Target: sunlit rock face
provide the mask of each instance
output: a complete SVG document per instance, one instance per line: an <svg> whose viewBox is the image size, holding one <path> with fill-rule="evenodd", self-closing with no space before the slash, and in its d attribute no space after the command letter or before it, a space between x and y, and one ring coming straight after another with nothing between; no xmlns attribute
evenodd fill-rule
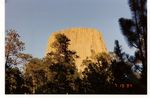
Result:
<svg viewBox="0 0 150 98"><path fill-rule="evenodd" d="M107 51L104 40L103 41L102 33L95 29L91 28L69 28L71 29L67 29L56 32L53 32L50 36L48 40L48 45L46 50L46 54L54 50L50 47L52 43L53 43L55 39L55 35L58 33L60 33L66 35L70 40L70 42L69 49L72 50L76 51L78 56L80 57L77 59L76 60L76 65L79 71L81 71L86 67L82 65L81 65L83 60L87 58L85 57L90 57L93 52L96 53L106 52L107 54Z"/></svg>

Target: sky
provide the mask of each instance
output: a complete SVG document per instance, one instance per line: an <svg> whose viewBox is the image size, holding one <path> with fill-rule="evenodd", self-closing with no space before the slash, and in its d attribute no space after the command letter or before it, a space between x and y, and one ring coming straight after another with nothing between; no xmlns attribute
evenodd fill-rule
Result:
<svg viewBox="0 0 150 98"><path fill-rule="evenodd" d="M101 31L108 50L109 51L113 51L114 47L114 42L115 40L119 40L119 41L122 46L123 50L127 53L132 54L134 53L134 49L129 48L125 39L121 32L120 27L118 21L118 19L122 17L127 18L131 18L131 15L128 4L128 0L7 0L5 7L5 28L6 30L10 29L14 29L18 32L21 37L21 39L25 42L25 46L26 48L24 52L32 55L35 57L42 58L44 55L45 51L47 47L48 39L52 32L58 31L64 29L76 27L80 27L95 28L100 31Z"/></svg>

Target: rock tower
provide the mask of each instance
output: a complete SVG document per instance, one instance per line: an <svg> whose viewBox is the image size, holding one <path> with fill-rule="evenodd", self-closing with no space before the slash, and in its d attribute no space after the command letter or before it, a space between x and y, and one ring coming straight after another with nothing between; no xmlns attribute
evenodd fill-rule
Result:
<svg viewBox="0 0 150 98"><path fill-rule="evenodd" d="M78 56L80 57L76 60L76 65L79 71L82 71L84 68L85 67L80 64L82 64L82 60L86 59L86 57L90 57L93 51L95 53L106 52L107 54L107 51L104 40L103 41L102 33L97 30L93 28L69 28L71 29L67 29L56 32L53 32L50 36L48 40L48 45L46 50L46 54L53 50L50 46L54 41L55 39L55 34L60 33L66 35L70 40L70 42L69 49L72 50L76 51Z"/></svg>

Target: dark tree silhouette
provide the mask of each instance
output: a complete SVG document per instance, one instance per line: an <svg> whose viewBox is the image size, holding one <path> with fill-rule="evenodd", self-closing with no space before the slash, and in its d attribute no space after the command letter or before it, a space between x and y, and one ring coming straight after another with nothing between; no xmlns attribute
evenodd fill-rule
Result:
<svg viewBox="0 0 150 98"><path fill-rule="evenodd" d="M119 58L119 60L124 61L124 57L125 53L123 52L122 51L122 46L120 45L118 40L115 40L115 43L114 52Z"/></svg>
<svg viewBox="0 0 150 98"><path fill-rule="evenodd" d="M84 77L82 81L83 81L82 84L84 86L81 86L83 90L82 93L95 94L100 94L111 93L112 91L111 92L111 87L113 80L113 78L111 70L109 64L110 66L110 60L111 60L109 55L106 53L102 53L95 55L93 59L95 60L93 60L87 59L83 61L83 64L87 66L84 71L83 73Z"/></svg>
<svg viewBox="0 0 150 98"><path fill-rule="evenodd" d="M23 85L24 81L23 76L19 69L16 67L14 68L8 68L6 69L5 80L5 93L8 94L23 94L24 92L23 88L24 90Z"/></svg>
<svg viewBox="0 0 150 98"><path fill-rule="evenodd" d="M46 88L44 93L54 93L61 94L74 93L75 89L74 85L75 87L74 81L76 77L77 73L77 70L75 64L75 58L77 57L76 52L72 51L68 49L69 42L70 40L63 34L59 34L55 35L55 40L52 44L51 47L55 50L47 54L47 58L51 59L51 61L49 65L50 70L53 75L50 81L46 84L48 88ZM44 88L43 86L42 88Z"/></svg>
<svg viewBox="0 0 150 98"><path fill-rule="evenodd" d="M146 92L145 93L145 88L143 84L139 79L140 79L139 76L140 75L139 71L141 71L141 69L138 64L139 58L136 58L141 56L139 55L138 51L135 52L135 56L131 56L128 54L126 54L122 49L120 44L119 46L119 41L116 40L115 43L114 52L116 55L118 59L116 59L112 60L112 64L111 65L112 71L114 78L114 83L116 87L115 88L114 93L121 94L145 94ZM127 87L127 85L131 85L131 87ZM135 74L136 71L136 76Z"/></svg>
<svg viewBox="0 0 150 98"><path fill-rule="evenodd" d="M142 79L143 85L144 83L147 87L147 7L146 3L147 5L147 0L129 0L129 6L131 11L132 17L132 19L128 19L122 18L119 19L119 23L122 31L122 33L125 37L127 41L129 46L132 47L136 48L138 52L136 53L140 54L140 58L139 55L134 55L141 60L143 68L142 73Z"/></svg>

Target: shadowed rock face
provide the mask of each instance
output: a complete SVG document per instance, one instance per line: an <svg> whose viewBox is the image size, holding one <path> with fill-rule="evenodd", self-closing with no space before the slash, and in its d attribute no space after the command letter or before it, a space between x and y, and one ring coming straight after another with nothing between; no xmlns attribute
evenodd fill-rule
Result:
<svg viewBox="0 0 150 98"><path fill-rule="evenodd" d="M60 33L61 33L67 36L70 40L70 42L69 49L72 50L76 51L78 56L80 57L76 60L77 69L78 67L79 71L84 69L84 66L81 66L82 60L85 59L87 58L85 57L90 57L93 52L95 53L106 52L107 54L107 51L104 40L103 39L101 32L98 31L98 30L91 28L72 28L70 29L62 30L57 32L53 32L51 36L49 37L48 42L48 46L46 50L46 54L53 50L50 46L54 42L55 38L55 34Z"/></svg>

